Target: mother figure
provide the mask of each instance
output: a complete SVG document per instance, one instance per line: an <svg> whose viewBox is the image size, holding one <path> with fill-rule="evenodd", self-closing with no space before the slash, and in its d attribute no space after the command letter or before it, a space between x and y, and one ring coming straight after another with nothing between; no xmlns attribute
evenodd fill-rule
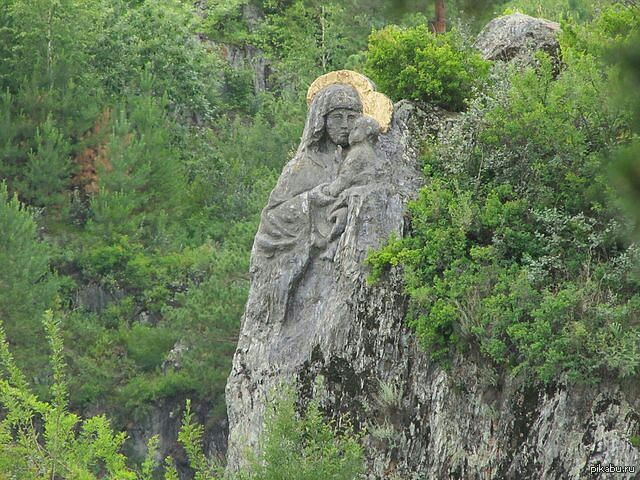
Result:
<svg viewBox="0 0 640 480"><path fill-rule="evenodd" d="M329 85L318 92L311 103L300 145L295 155L285 167L262 213L260 225L255 240L252 255L252 268L253 278L251 295L256 295L258 290L264 295L265 289L271 293L266 305L262 302L269 314L284 320L288 301L295 292L295 288L312 261L320 257L331 237L335 219L331 214L339 205L340 200L323 192L323 188L336 178L339 166L347 151L349 134L355 121L362 115L363 105L357 90L352 86L337 83Z"/></svg>

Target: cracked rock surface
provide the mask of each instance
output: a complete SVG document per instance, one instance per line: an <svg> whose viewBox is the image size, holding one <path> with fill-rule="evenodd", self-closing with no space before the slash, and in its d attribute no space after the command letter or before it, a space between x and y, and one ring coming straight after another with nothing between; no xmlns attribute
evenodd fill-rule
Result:
<svg viewBox="0 0 640 480"><path fill-rule="evenodd" d="M258 231L270 239L269 249L254 245L251 288L226 393L230 432L227 468L237 470L243 466L243 450L257 448L269 391L283 381L292 380L302 404L316 393L325 412L338 422L348 417L356 429L365 429L366 475L370 480L411 479L635 479L640 478L640 453L637 442L640 435L640 386L606 382L590 387L568 386L561 382L548 387L530 386L509 379L489 377L481 357L457 357L445 371L418 346L413 332L406 326L407 300L403 294L401 273L393 270L375 285L368 284L365 260L368 250L381 246L391 234L404 235L406 205L422 185L418 150L420 142L450 120L443 112L402 102L395 105L392 125L376 144L384 175L353 187L345 198L346 222L330 256L325 255L325 242L314 242L303 224L294 230L298 242L283 251L286 238L271 226L300 221L300 217L289 219L284 208ZM482 33L476 45L489 58L511 59L534 39L537 49L554 44L557 25L517 14L495 20ZM327 211L315 206L314 187L296 196L295 207L310 218ZM285 167L278 187L298 191L290 184L301 169L295 158ZM635 467L626 473L592 473L598 464ZM314 392L318 375L324 379L322 392Z"/></svg>
<svg viewBox="0 0 640 480"><path fill-rule="evenodd" d="M531 60L535 51L542 50L553 56L557 56L559 49L557 36L560 31L560 25L555 22L518 13L495 18L480 33L474 45L482 54L485 59L507 61L520 60L527 62Z"/></svg>
<svg viewBox="0 0 640 480"><path fill-rule="evenodd" d="M338 421L347 414L356 428L366 428L369 434L365 436L368 479L594 479L589 469L597 463L636 466L636 472L601 474L595 478L640 479L640 451L630 441L640 433L640 405L637 388L605 384L590 388L558 386L537 389L508 381L487 382L481 359L457 358L450 370L442 370L420 349L405 322L407 302L402 293L401 274L393 272L376 285L367 284L367 268L362 264L369 248L381 245L391 233L402 234L405 226L404 207L420 186L417 149L413 140L435 130L444 117L438 111L424 113L407 103L396 105L396 117L388 134L379 141L392 166L387 183L354 198L349 206L348 221L333 261L313 260L298 284L285 321L273 322L263 306L248 305L227 391L230 431L228 459L230 469L240 469L243 448L255 448L261 431L265 402L271 388L284 380L293 379L303 404L313 393L316 376L323 375L325 390L321 395L324 410ZM273 287L268 280L253 284L249 302L261 298L259 290Z"/></svg>

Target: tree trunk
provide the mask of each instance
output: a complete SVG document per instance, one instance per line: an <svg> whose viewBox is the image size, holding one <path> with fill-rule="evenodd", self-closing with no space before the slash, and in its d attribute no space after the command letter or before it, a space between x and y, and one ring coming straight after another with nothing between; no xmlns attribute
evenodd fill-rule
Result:
<svg viewBox="0 0 640 480"><path fill-rule="evenodd" d="M320 20L321 32L321 59L322 73L327 73L328 53L326 46L325 38L326 28L325 7L321 6Z"/></svg>
<svg viewBox="0 0 640 480"><path fill-rule="evenodd" d="M446 30L445 7L445 0L435 0L435 20L433 26L434 32L439 34L440 33L444 33Z"/></svg>

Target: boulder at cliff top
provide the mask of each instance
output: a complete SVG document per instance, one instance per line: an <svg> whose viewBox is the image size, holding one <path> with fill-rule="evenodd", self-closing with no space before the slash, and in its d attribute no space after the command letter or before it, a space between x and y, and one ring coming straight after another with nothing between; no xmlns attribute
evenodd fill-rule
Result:
<svg viewBox="0 0 640 480"><path fill-rule="evenodd" d="M530 60L534 52L541 50L546 52L553 56L557 55L559 51L559 46L557 38L560 28L558 23L517 13L495 18L480 33L474 45L482 54L485 59L508 61L515 59Z"/></svg>

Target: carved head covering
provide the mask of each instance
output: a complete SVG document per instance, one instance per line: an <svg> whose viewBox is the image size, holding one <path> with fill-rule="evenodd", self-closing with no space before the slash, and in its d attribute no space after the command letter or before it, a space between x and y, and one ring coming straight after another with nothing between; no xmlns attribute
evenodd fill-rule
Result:
<svg viewBox="0 0 640 480"><path fill-rule="evenodd" d="M309 87L307 93L307 104L310 105L317 94L329 85L334 84L350 85L356 89L363 105L363 113L374 118L378 121L382 133L387 131L391 123L393 112L393 105L390 99L385 95L377 91L374 83L367 77L357 72L349 70L337 70L322 75L315 80Z"/></svg>
<svg viewBox="0 0 640 480"><path fill-rule="evenodd" d="M356 111L362 113L363 109L363 104L357 91L353 86L342 84L331 84L320 91L315 95L309 109L307 120L299 149L299 152L311 147L317 146L324 134L325 128L325 118L327 114L336 109L340 108L344 108Z"/></svg>

